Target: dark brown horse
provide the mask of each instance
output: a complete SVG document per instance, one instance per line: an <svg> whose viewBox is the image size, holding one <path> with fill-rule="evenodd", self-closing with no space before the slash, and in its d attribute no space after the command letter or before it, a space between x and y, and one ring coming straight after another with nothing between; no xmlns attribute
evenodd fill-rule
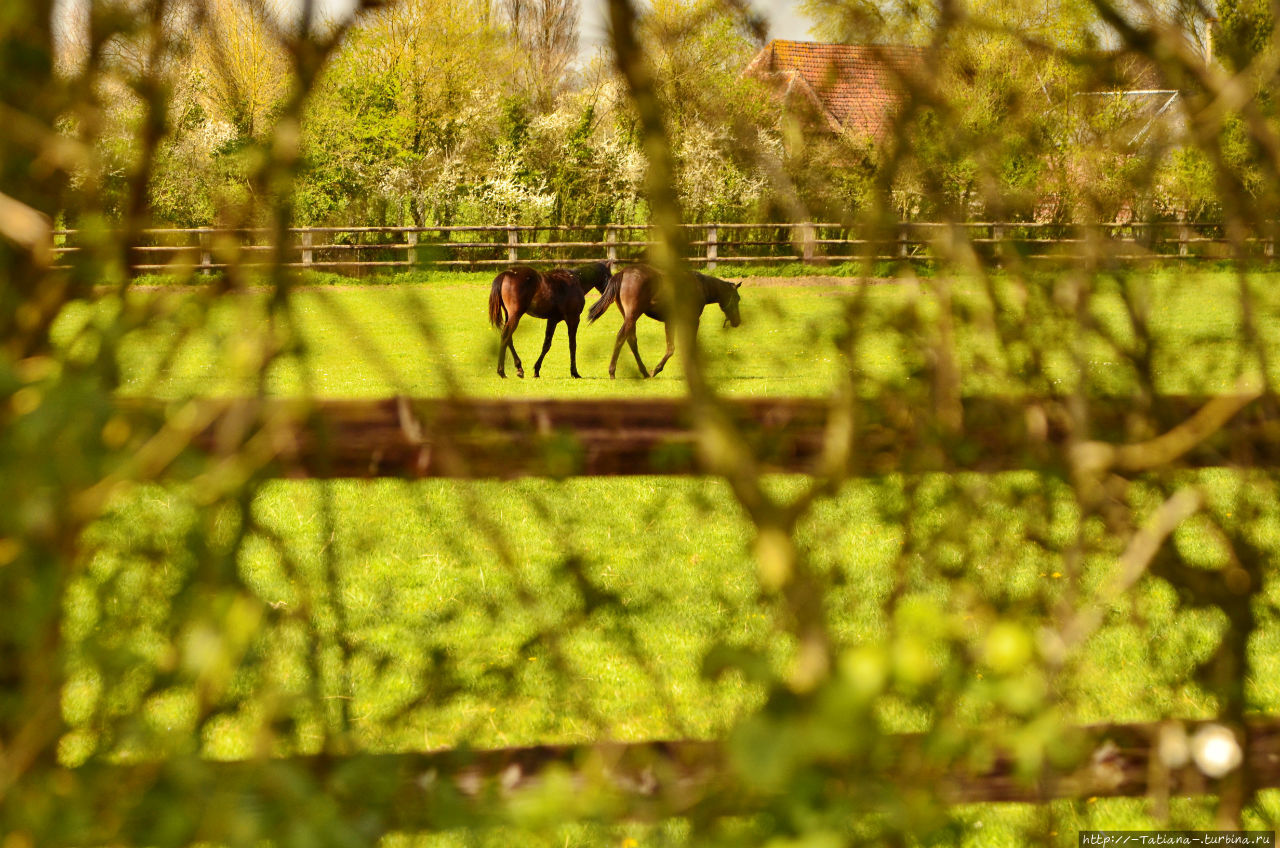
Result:
<svg viewBox="0 0 1280 848"><path fill-rule="evenodd" d="M673 293L657 270L645 265L632 265L611 276L600 298L588 312L589 322L597 321L616 301L624 319L616 340L609 368L610 378L615 377L617 360L624 340L629 344L643 377L651 376L640 358L636 337L636 324L641 314L664 322L667 344L666 353L651 374L657 376L674 353ZM717 302L726 317L726 323L736 327L740 324L740 285L696 272L692 275L700 288L695 323L707 304Z"/></svg>
<svg viewBox="0 0 1280 848"><path fill-rule="evenodd" d="M585 292L593 288L603 292L611 272L607 263L592 263L575 270L557 269L544 274L529 266L516 266L499 273L493 281L489 302L489 316L492 323L502 331L497 373L505 378L506 350L510 348L518 376L524 377L523 365L513 345L513 337L522 316L528 314L548 321L542 351L534 367L534 377L538 377L542 363L551 345L556 327L561 320L566 323L569 335L571 374L575 379L580 377L576 365L576 334L581 314L585 304Z"/></svg>

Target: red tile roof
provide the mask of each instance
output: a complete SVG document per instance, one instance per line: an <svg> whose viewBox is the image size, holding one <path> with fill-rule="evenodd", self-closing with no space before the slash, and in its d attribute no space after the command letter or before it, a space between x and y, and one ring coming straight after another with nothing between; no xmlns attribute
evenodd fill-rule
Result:
<svg viewBox="0 0 1280 848"><path fill-rule="evenodd" d="M874 137L882 135L906 91L905 80L925 72L925 48L896 45L856 45L774 40L768 43L748 66L748 72L785 82L787 94L799 90L817 106L834 131L846 130Z"/></svg>

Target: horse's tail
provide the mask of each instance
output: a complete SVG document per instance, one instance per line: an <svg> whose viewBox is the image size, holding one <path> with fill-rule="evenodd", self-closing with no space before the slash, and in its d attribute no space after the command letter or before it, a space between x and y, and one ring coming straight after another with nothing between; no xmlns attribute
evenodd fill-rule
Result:
<svg viewBox="0 0 1280 848"><path fill-rule="evenodd" d="M503 271L496 276L492 285L489 301L489 317L492 324L498 328L502 328L506 321L506 308L502 298L502 282L507 272Z"/></svg>
<svg viewBox="0 0 1280 848"><path fill-rule="evenodd" d="M601 297L591 307L588 312L589 323L593 322L605 314L608 309L617 299L621 283L623 272L619 272L611 276L602 292Z"/></svg>

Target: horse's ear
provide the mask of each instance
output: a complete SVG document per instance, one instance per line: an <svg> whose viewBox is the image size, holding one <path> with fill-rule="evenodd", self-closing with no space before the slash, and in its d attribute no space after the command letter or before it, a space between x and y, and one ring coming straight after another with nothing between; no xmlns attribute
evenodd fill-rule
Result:
<svg viewBox="0 0 1280 848"><path fill-rule="evenodd" d="M740 289L742 284L741 282L736 282L738 283L734 283L735 290L736 289Z"/></svg>

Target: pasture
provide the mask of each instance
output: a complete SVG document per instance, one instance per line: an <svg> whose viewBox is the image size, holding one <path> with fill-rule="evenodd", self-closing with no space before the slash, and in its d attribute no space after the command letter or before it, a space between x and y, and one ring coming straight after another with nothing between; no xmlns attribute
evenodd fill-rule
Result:
<svg viewBox="0 0 1280 848"><path fill-rule="evenodd" d="M560 742L724 736L765 694L748 674L715 675L715 656L732 651L781 669L797 647L779 634L776 607L759 593L749 524L722 482L698 477L497 481L269 482L242 511L202 509L200 492L186 485L137 487L122 494L88 536L89 560L67 596L72 673L64 710L73 729L59 752L69 765L106 748L125 758L192 744L199 694L182 688L135 703L166 659L149 652L168 621L173 584L201 564L184 542L192 528L209 526L262 608L216 613L245 616L262 638L222 683L231 704L200 727L199 752L219 759L251 756L264 737L259 696L296 700L292 727L273 737L274 754L314 751L324 727L345 723L358 750L387 751ZM260 343L241 329L265 324L265 292L206 301L203 292L151 289L66 314L57 331L70 356L87 355L98 310L139 309L163 316L124 341L121 394L141 396L236 395L262 388L269 394L333 397L433 396L607 398L682 395L683 364L677 355L658 378L641 382L627 351L612 382L605 369L620 320L616 311L579 331L579 380L570 379L563 327L538 379L496 376L497 334L488 324L486 275L451 275L393 285L312 286L294 291L275 336L291 354L262 373ZM1019 473L855 480L818 506L797 532L801 548L829 585L825 610L848 657L865 643L938 659L942 627L977 647L992 609L1050 610L1066 589L1059 551L1080 531L1072 490L1061 481ZM1226 623L1221 616L1184 607L1168 584L1148 579L1116 609L1076 662L1054 681L1065 722L1081 723L1211 715L1215 699L1189 678ZM742 288L742 327L727 330L711 305L700 333L712 379L722 394L740 396L828 395L850 371L840 347L853 288L752 286ZM1237 375L1259 370L1244 351L1235 278L1228 275L1163 273L1145 278L1157 389L1169 393L1229 391ZM914 332L937 317L937 300L927 284L873 284L859 300L861 336L850 349L869 387L903 391L921 378ZM1077 827L1151 827L1144 801L1055 804L1054 835L1037 809L1010 805L965 807L939 839L943 844L1021 844L1033 834L1073 845ZM994 351L974 320L955 338L964 392L1031 392L1070 387L1077 371L1055 347L1032 374L1009 352ZM1258 503L1249 476L1214 470L1195 475L1217 516L1251 504L1262 535L1280 535L1280 503ZM1050 682L1035 676L997 681L978 676L960 686L956 720L981 723L985 703L1037 702ZM674 821L657 826L563 827L534 844L682 844L688 834ZM1134 387L1130 368L1113 347L1092 336L1082 343L1090 390L1123 395ZM1253 318L1271 369L1280 360L1280 282L1274 275L1250 279L1258 306ZM1263 673L1249 682L1252 704L1280 713L1280 629L1271 620L1256 651ZM142 722L133 738L101 739L89 718L104 701L117 715L137 708ZM94 639L130 642L140 667L119 677L95 664ZM1220 556L1209 533L1192 525L1174 535L1183 554L1212 566ZM903 702L878 717L887 731L918 731L938 717ZM943 545L958 531L966 543L944 574L926 568L912 552ZM1085 586L1103 582L1119 552L1102 540L1082 567ZM1094 304L1096 321L1125 337L1119 294L1103 291ZM542 338L542 322L526 319L514 339L530 375ZM510 844L533 835L456 833L423 840L423 844ZM650 367L665 349L661 325L643 318L638 343ZM1207 826L1210 800L1174 802L1174 822ZM958 281L953 291L959 309L982 316L983 290ZM1136 487L1137 512L1155 502L1156 489ZM770 482L780 492L797 491L802 481L781 477Z"/></svg>
<svg viewBox="0 0 1280 848"><path fill-rule="evenodd" d="M255 393L328 397L430 396L598 398L681 396L684 370L678 354L656 380L640 381L629 351L619 358L617 382L608 380L607 363L621 319L616 309L579 331L580 382L570 379L567 342L562 325L537 381L530 368L541 347L545 323L526 317L513 340L530 367L527 378L496 378L498 335L485 317L490 274L415 272L380 283L353 284L334 276L314 278L342 283L302 286L292 292L286 311L275 317L274 337L301 355L282 357L262 373L262 349L251 331L265 326L266 292L224 297L166 286L145 287L130 294L130 307L148 314L147 328L124 339L121 394L169 397ZM699 336L712 382L727 396L822 396L849 373L838 344L857 286L764 285L744 277L741 328L726 328L714 304L704 313ZM1132 338L1119 294L1122 287L1148 303L1155 388L1163 393L1208 393L1229 390L1238 373L1257 373L1256 358L1243 344L1239 280L1230 272L1181 272L1167 269L1117 280L1102 279L1091 301L1098 325L1124 341ZM1020 321L1043 324L1043 362L1026 350L1039 342L1033 332L1010 351L996 352L988 329L990 294L976 282L952 281L949 292L959 316L955 348L965 393L1059 393L1071 390L1077 369L1059 336L1071 314L1051 313L1017 302L1027 297L997 277L995 295ZM917 334L937 318L933 281L875 283L865 289L856 336L857 365L869 391L897 390L912 383L922 364ZM1125 394L1135 385L1121 353L1094 334L1085 334L1082 366L1090 393ZM1257 334L1271 367L1280 369L1280 293L1274 273L1247 276ZM639 346L647 365L656 364L666 346L661 324L643 317L638 324ZM67 311L56 334L69 344L94 316L84 305ZM122 306L111 300L97 309L112 312Z"/></svg>

